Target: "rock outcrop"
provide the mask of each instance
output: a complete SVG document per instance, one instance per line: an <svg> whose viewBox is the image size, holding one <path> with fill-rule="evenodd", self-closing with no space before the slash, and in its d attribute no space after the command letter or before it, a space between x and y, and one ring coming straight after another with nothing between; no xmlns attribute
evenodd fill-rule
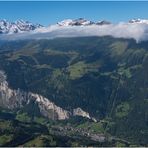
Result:
<svg viewBox="0 0 148 148"><path fill-rule="evenodd" d="M84 111L80 108L73 109L73 112L68 111L63 109L55 104L45 97L41 96L41 95L30 92L25 92L19 89L15 90L9 88L8 82L6 80L6 76L4 72L2 71L0 71L0 107L6 108L7 109L16 110L21 108L28 104L32 101L36 103L37 104L41 114L46 117L50 119L57 120L64 120L70 118L70 116L79 116L86 117L86 118L94 120L94 119L90 117L89 113L88 113Z"/></svg>
<svg viewBox="0 0 148 148"><path fill-rule="evenodd" d="M73 115L76 116L80 116L85 117L94 121L95 123L97 120L95 118L91 117L89 113L84 111L80 108L79 107L75 109L73 109Z"/></svg>

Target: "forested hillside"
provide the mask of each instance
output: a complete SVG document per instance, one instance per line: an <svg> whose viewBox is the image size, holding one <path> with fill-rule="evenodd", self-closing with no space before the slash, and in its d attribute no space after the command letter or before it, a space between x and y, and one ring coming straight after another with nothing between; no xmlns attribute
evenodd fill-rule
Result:
<svg viewBox="0 0 148 148"><path fill-rule="evenodd" d="M4 42L0 43L0 70L4 71L7 76L7 80L10 88L17 90L18 89L28 92L39 94L49 99L57 105L66 110L71 111L71 110L79 107L90 114L91 117L97 119L96 124L89 120L79 119L78 123L76 119L67 121L60 123L64 126L71 123L75 123L75 128L80 126L83 130L91 130L87 127L93 128L96 133L104 134L113 139L119 140L118 144L125 144L125 146L133 145L138 146L148 146L148 67L148 41L138 43L133 39L114 38L109 36L105 36L103 37L87 37L65 38L60 38L49 40L32 40L8 42ZM30 119L31 107L24 107L21 109L8 111L14 115L13 119L21 127L29 128L26 122L27 118L31 123L36 122L34 117ZM45 121L44 127L37 125L32 126L40 126L37 128L41 128L40 133L47 135L44 128L50 127L45 125L49 121ZM52 142L53 146L56 142L52 139L52 135L49 136L45 136L41 139L47 139ZM117 143L107 141L106 145L113 146L117 145ZM85 142L79 143L76 139L74 144L84 145ZM1 115L4 108L1 104ZM97 145L92 142L87 145ZM72 146L72 143L67 143L67 146ZM41 120L48 120L41 116ZM3 97L0 91L0 99ZM21 120L25 115L25 121ZM0 124L0 130L4 129ZM4 130L3 134L7 134ZM59 125L58 121L55 123ZM37 116L35 113L33 116ZM82 123L81 120L85 120ZM8 126L11 124L10 121Z"/></svg>

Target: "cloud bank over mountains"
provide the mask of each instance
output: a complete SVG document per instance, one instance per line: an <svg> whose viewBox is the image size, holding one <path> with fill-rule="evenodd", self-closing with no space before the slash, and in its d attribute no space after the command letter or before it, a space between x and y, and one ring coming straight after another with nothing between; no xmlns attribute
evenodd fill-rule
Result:
<svg viewBox="0 0 148 148"><path fill-rule="evenodd" d="M79 25L74 25L68 24L66 21L66 25L61 25L57 24L55 25L51 25L47 27L41 27L34 30L32 30L28 32L15 33L7 34L1 34L0 36L0 40L13 40L32 39L50 39L60 37L75 37L94 36L112 36L118 38L132 38L136 40L138 42L146 40L148 40L148 20L143 21L143 20L132 20L128 22L121 22L116 24L106 23L102 24L102 22L99 23L101 24L97 24L93 23L85 25L86 23L83 22L84 25L78 24Z"/></svg>

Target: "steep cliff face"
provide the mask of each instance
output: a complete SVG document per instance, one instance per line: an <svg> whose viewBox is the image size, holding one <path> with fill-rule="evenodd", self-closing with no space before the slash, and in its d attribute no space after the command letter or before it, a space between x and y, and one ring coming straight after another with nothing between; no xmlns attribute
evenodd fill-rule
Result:
<svg viewBox="0 0 148 148"><path fill-rule="evenodd" d="M41 114L45 115L44 116L54 120L55 119L61 120L68 119L70 116L71 115L70 112L69 112L65 110L60 107L56 106L53 102L50 101L46 98L40 95L36 94L30 93L30 96L35 99L36 103L37 102L40 109Z"/></svg>
<svg viewBox="0 0 148 148"><path fill-rule="evenodd" d="M5 76L4 72L0 71L0 106L5 108L12 109L16 109L22 107L24 103L27 103L29 96L30 95L26 93L19 90L20 89L16 90L13 90L8 87L8 82L6 80L6 74Z"/></svg>
<svg viewBox="0 0 148 148"><path fill-rule="evenodd" d="M89 119L92 119L88 113L84 111L80 108L74 109L72 113L68 111L63 109L60 107L56 105L48 99L38 94L36 94L29 92L25 92L19 89L17 90L10 89L8 83L6 80L6 76L4 72L2 71L0 71L0 105L1 107L13 110L15 109L15 110L19 109L33 101L37 104L40 110L40 113L44 116L50 119L57 120L63 120L67 119L71 116L80 116L85 117Z"/></svg>

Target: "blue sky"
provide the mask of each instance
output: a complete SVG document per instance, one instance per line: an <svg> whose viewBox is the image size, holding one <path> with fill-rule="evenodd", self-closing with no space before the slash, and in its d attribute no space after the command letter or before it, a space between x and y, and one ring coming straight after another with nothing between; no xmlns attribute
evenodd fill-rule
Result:
<svg viewBox="0 0 148 148"><path fill-rule="evenodd" d="M62 20L65 19L71 18L73 19L82 17L88 19L95 21L104 19L107 20L114 22L122 21L126 21L132 18L143 18L148 19L148 1L142 2L135 2L123 1L125 2L118 1L114 2L108 1L104 2L98 1L91 2L87 1L74 1L76 2L68 1L58 1L48 1L40 2L42 1L35 2L31 1L21 2L12 2L10 1L6 2L2 2L1 0L0 5L0 19L4 19L4 18L10 21L14 21L18 19L22 19L31 21L35 23L40 23L44 25L52 24Z"/></svg>

